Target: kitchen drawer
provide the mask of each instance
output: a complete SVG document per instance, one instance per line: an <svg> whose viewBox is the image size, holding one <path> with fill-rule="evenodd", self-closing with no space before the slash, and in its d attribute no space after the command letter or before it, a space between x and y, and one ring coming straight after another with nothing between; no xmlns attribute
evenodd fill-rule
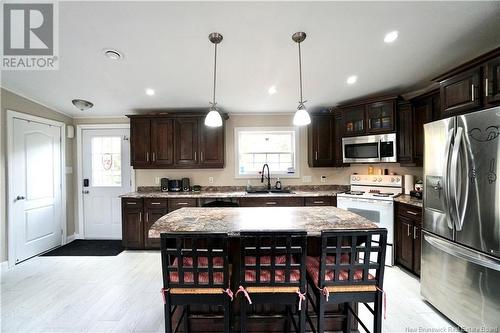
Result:
<svg viewBox="0 0 500 333"><path fill-rule="evenodd" d="M397 211L396 214L403 217L409 218L414 220L417 225L421 225L422 221L422 208L409 205L401 203L398 203L396 207L397 207Z"/></svg>
<svg viewBox="0 0 500 333"><path fill-rule="evenodd" d="M122 201L124 208L142 208L143 206L143 199L141 198L123 198Z"/></svg>
<svg viewBox="0 0 500 333"><path fill-rule="evenodd" d="M177 199L169 199L168 202L168 208L170 212L184 207L197 207L197 199L193 198L179 198Z"/></svg>
<svg viewBox="0 0 500 333"><path fill-rule="evenodd" d="M328 196L322 196L320 197L308 197L304 198L304 205L307 206L331 206L332 204L332 197Z"/></svg>
<svg viewBox="0 0 500 333"><path fill-rule="evenodd" d="M245 207L296 207L304 205L304 198L300 197L256 197L252 198L240 198L240 206Z"/></svg>
<svg viewBox="0 0 500 333"><path fill-rule="evenodd" d="M168 203L167 199L161 198L147 198L149 199L144 199L145 206L148 208L155 209L159 209L166 208L168 207Z"/></svg>

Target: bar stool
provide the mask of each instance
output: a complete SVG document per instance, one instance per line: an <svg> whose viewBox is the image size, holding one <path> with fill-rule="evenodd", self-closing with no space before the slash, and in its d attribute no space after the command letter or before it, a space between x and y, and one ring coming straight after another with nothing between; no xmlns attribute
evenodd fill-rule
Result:
<svg viewBox="0 0 500 333"><path fill-rule="evenodd" d="M270 232L264 231L260 232L240 232L240 255L239 274L240 284L236 295L241 293L243 297L240 303L240 332L246 332L247 304L281 304L286 305L286 325L288 330L290 321L294 326L296 332L304 332L306 321L306 304L305 300L306 276L305 268L307 239L305 231L288 231ZM297 307L299 318L298 325L293 314L292 307Z"/></svg>
<svg viewBox="0 0 500 333"><path fill-rule="evenodd" d="M189 305L196 304L218 305L224 307L224 332L229 333L231 329L231 302L234 296L229 288L230 274L228 255L228 238L226 233L177 233L161 233L161 251L163 282L162 292L164 304L165 328L166 333L177 332L181 322L184 321L184 332L189 332ZM172 332L172 317L178 305L183 305L183 312L174 330Z"/></svg>
<svg viewBox="0 0 500 333"><path fill-rule="evenodd" d="M309 285L308 297L317 316L317 322L316 331L309 315L307 319L313 331L320 333L324 333L325 308L327 303L343 304L343 332L351 332L352 315L366 331L370 332L366 326L351 308L350 303L355 302L362 302L374 316L373 333L382 333L382 306L383 280L387 238L387 229L380 229L337 231L333 230L321 232L321 244L320 257L307 257L307 277ZM375 303L373 308L366 303Z"/></svg>

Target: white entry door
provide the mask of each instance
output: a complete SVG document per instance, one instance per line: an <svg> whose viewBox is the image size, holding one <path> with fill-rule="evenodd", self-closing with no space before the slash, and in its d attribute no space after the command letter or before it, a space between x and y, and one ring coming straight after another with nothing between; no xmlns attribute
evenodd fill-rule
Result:
<svg viewBox="0 0 500 333"><path fill-rule="evenodd" d="M129 129L89 129L83 131L83 145L82 149L83 173L83 201L84 235L86 239L122 239L121 211L121 202L120 195L131 191L131 174L129 140Z"/></svg>
<svg viewBox="0 0 500 333"><path fill-rule="evenodd" d="M11 203L12 215L11 214L14 235L15 261L17 263L62 244L62 212L61 163L61 127L53 126L32 121L14 118L13 122L11 163L9 165L12 169L9 173L12 177L9 181L13 199Z"/></svg>

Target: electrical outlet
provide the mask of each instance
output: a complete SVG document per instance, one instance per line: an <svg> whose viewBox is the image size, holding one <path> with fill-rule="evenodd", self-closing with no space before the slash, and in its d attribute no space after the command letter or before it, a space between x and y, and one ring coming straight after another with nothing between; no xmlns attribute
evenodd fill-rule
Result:
<svg viewBox="0 0 500 333"><path fill-rule="evenodd" d="M155 177L155 183L156 185L160 185L160 177Z"/></svg>
<svg viewBox="0 0 500 333"><path fill-rule="evenodd" d="M321 184L322 183L326 183L327 177L323 175L320 177Z"/></svg>
<svg viewBox="0 0 500 333"><path fill-rule="evenodd" d="M308 183L312 182L312 177L310 176L303 176L302 179L303 183Z"/></svg>
<svg viewBox="0 0 500 333"><path fill-rule="evenodd" d="M214 183L214 178L213 177L209 177L208 180L209 183L212 184Z"/></svg>

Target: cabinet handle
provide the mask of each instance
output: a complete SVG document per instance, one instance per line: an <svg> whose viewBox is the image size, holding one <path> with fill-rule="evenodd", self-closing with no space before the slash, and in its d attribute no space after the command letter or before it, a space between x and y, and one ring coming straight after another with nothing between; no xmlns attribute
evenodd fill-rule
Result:
<svg viewBox="0 0 500 333"><path fill-rule="evenodd" d="M278 203L274 202L266 202L266 205L275 205Z"/></svg>
<svg viewBox="0 0 500 333"><path fill-rule="evenodd" d="M159 202L152 202L149 204L154 205L161 205L161 203Z"/></svg>
<svg viewBox="0 0 500 333"><path fill-rule="evenodd" d="M318 151L315 151L315 160L318 160Z"/></svg>
<svg viewBox="0 0 500 333"><path fill-rule="evenodd" d="M146 213L146 222L149 222L149 213Z"/></svg>
<svg viewBox="0 0 500 333"><path fill-rule="evenodd" d="M417 239L417 228L415 225L413 228L413 238L416 239Z"/></svg>
<svg viewBox="0 0 500 333"><path fill-rule="evenodd" d="M417 216L419 214L417 213L412 211L408 211L408 210L405 212L411 215Z"/></svg>
<svg viewBox="0 0 500 333"><path fill-rule="evenodd" d="M139 222L142 222L142 212L139 212Z"/></svg>
<svg viewBox="0 0 500 333"><path fill-rule="evenodd" d="M324 204L324 201L316 201L312 202L315 204Z"/></svg>
<svg viewBox="0 0 500 333"><path fill-rule="evenodd" d="M405 224L407 225L407 236L409 237L411 234L410 229L410 225L409 224Z"/></svg>
<svg viewBox="0 0 500 333"><path fill-rule="evenodd" d="M127 205L135 205L138 203L134 202L127 202Z"/></svg>
<svg viewBox="0 0 500 333"><path fill-rule="evenodd" d="M176 204L182 206L184 206L189 204L186 202L180 202Z"/></svg>
<svg viewBox="0 0 500 333"><path fill-rule="evenodd" d="M475 100L475 88L473 83L471 86L471 101L474 102Z"/></svg>
<svg viewBox="0 0 500 333"><path fill-rule="evenodd" d="M489 91L488 86L489 82L488 78L485 78L485 96L488 97L489 95Z"/></svg>
<svg viewBox="0 0 500 333"><path fill-rule="evenodd" d="M197 161L197 152L194 152L194 160Z"/></svg>
<svg viewBox="0 0 500 333"><path fill-rule="evenodd" d="M203 151L201 151L200 154L200 161L203 161L204 160L203 155Z"/></svg>
<svg viewBox="0 0 500 333"><path fill-rule="evenodd" d="M147 152L146 155L146 162L149 162L149 152Z"/></svg>
<svg viewBox="0 0 500 333"><path fill-rule="evenodd" d="M154 151L152 154L152 161L155 162L156 160L156 154Z"/></svg>

